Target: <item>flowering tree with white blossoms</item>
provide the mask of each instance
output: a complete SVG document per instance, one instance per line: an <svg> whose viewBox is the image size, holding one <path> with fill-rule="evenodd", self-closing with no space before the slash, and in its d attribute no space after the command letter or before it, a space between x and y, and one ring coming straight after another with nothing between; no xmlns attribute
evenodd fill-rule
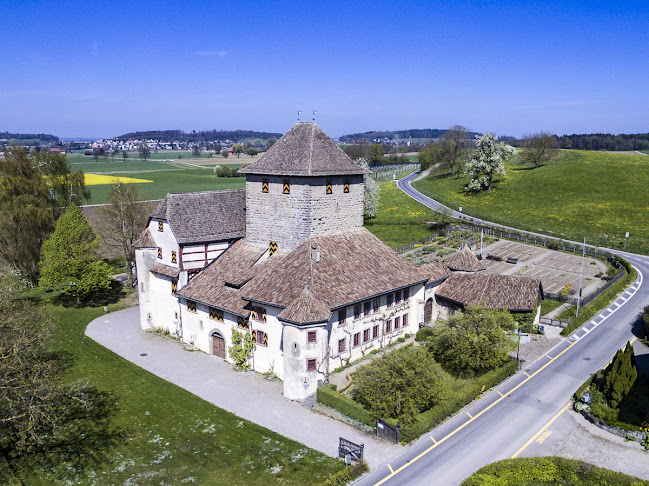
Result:
<svg viewBox="0 0 649 486"><path fill-rule="evenodd" d="M468 162L465 167L464 173L470 175L470 182L466 185L465 190L471 192L477 192L483 190L492 190L492 183L493 177L497 174L505 175L504 161L509 156L516 152L513 147L502 142L498 142L493 134L486 134L479 137L476 141L476 148L468 156Z"/></svg>
<svg viewBox="0 0 649 486"><path fill-rule="evenodd" d="M375 218L378 209L380 185L374 178L370 169L368 161L364 158L359 158L354 161L361 167L369 172L364 175L364 212L366 217L371 218Z"/></svg>

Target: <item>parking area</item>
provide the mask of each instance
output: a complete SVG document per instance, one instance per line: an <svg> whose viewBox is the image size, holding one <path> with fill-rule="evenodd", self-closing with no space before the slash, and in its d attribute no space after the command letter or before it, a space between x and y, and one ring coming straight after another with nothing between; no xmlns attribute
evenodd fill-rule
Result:
<svg viewBox="0 0 649 486"><path fill-rule="evenodd" d="M576 292L579 286L579 280L581 265L581 256L550 250L546 248L533 246L506 240L500 240L483 248L484 261L488 272L507 275L522 275L527 277L540 279L545 293L557 293L567 285ZM583 267L582 288L582 296L588 295L604 283L600 276L606 273L607 265L601 261L590 258L585 258ZM508 263L487 258L488 255L517 260L517 263Z"/></svg>

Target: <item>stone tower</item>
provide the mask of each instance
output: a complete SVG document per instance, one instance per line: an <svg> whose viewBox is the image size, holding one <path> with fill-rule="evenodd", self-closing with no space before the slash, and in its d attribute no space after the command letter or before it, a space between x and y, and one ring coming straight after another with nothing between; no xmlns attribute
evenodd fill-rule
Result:
<svg viewBox="0 0 649 486"><path fill-rule="evenodd" d="M315 122L298 122L257 161L239 172L246 175L246 234L245 239L248 243L269 248L270 252L292 250L306 239L361 228L363 224L364 185L362 176L367 172L353 162Z"/></svg>

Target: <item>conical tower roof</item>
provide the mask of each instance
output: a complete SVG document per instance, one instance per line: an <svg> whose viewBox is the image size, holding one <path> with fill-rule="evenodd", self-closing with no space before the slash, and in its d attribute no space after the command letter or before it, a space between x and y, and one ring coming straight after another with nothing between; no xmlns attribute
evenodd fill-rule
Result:
<svg viewBox="0 0 649 486"><path fill-rule="evenodd" d="M320 127L314 122L298 122L254 163L238 171L243 174L298 176L324 176L366 174L365 170L352 161Z"/></svg>
<svg viewBox="0 0 649 486"><path fill-rule="evenodd" d="M467 246L465 248L453 255L446 263L449 268L453 271L474 272L482 271L486 268L484 266Z"/></svg>

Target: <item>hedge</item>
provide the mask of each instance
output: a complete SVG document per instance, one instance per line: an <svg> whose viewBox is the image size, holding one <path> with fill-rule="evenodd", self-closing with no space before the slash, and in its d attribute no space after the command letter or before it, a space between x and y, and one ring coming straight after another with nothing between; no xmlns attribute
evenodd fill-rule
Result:
<svg viewBox="0 0 649 486"><path fill-rule="evenodd" d="M400 436L401 442L406 443L414 439L427 432L450 416L454 414L462 408L477 398L484 390L494 386L515 373L518 367L518 362L513 360L508 362L503 366L482 375L471 385L463 388L461 391L430 409L420 414L410 423L401 427Z"/></svg>
<svg viewBox="0 0 649 486"><path fill-rule="evenodd" d="M348 466L334 474L323 483L323 486L342 486L346 485L353 480L359 477L370 470L367 464L364 460L361 460Z"/></svg>
<svg viewBox="0 0 649 486"><path fill-rule="evenodd" d="M625 474L594 466L585 462L557 457L534 457L524 458L508 459L496 462L483 467L463 482L460 486L490 486L494 485L505 486L515 485L520 486L547 484L580 484L592 486L599 486L618 485L622 486L649 485L649 481L645 481Z"/></svg>
<svg viewBox="0 0 649 486"><path fill-rule="evenodd" d="M346 416L357 421L376 428L376 421L377 417L362 406L348 397L336 391L336 385L332 384L321 385L317 390L317 402L332 408Z"/></svg>
<svg viewBox="0 0 649 486"><path fill-rule="evenodd" d="M627 273L626 276L617 282L595 299L587 306L581 308L581 312L578 318L571 319L569 324L562 330L561 335L565 337L569 335L587 321L589 320L599 312L610 304L623 290L634 282L637 276L636 272L626 260L620 259L621 264L623 265Z"/></svg>
<svg viewBox="0 0 649 486"><path fill-rule="evenodd" d="M642 316L643 329L645 334L645 338L649 339L649 305L647 305L644 309L643 318Z"/></svg>

